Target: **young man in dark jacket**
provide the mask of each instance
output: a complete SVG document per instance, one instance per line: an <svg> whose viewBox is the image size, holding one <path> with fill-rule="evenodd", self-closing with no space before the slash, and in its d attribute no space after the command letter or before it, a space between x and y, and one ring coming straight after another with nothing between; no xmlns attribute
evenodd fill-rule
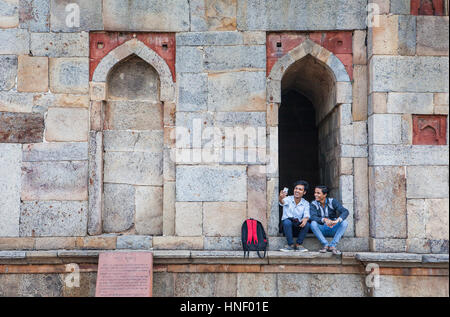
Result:
<svg viewBox="0 0 450 317"><path fill-rule="evenodd" d="M310 207L311 221L311 229L320 242L322 243L323 247L319 252L323 253L328 251L334 254L340 254L341 252L336 249L336 246L342 237L348 225L346 219L349 213L348 210L341 205L338 200L332 198L328 198L328 188L322 185L317 187L316 185L314 194L315 198ZM325 237L334 237L330 244L325 238Z"/></svg>

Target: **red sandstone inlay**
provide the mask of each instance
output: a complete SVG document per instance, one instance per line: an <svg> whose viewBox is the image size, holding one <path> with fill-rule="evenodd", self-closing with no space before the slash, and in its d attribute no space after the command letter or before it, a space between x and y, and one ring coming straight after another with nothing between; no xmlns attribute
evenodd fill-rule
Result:
<svg viewBox="0 0 450 317"><path fill-rule="evenodd" d="M445 7L444 0L411 0L410 11L411 15L426 15L443 16Z"/></svg>
<svg viewBox="0 0 450 317"><path fill-rule="evenodd" d="M100 63L101 59L114 49L132 38L136 38L144 43L148 47L154 51L165 60L172 74L173 81L175 82L176 78L175 71L175 34L171 33L134 32L95 32L90 34L90 80L91 80L96 67Z"/></svg>
<svg viewBox="0 0 450 317"><path fill-rule="evenodd" d="M443 145L447 144L446 140L447 120L447 115L413 115L413 145Z"/></svg>
<svg viewBox="0 0 450 317"><path fill-rule="evenodd" d="M99 259L96 288L96 297L152 297L152 286L153 278L152 274L153 258L152 253L148 252L111 252L99 254Z"/></svg>

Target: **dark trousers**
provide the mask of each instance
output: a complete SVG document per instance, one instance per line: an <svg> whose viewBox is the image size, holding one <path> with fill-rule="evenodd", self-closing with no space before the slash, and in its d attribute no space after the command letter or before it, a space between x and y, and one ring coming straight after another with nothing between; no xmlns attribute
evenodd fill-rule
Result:
<svg viewBox="0 0 450 317"><path fill-rule="evenodd" d="M282 222L283 226L283 230L286 238L289 245L293 245L293 237L294 231L298 231L298 235L296 243L298 244L302 244L306 235L308 232L310 227L310 223L308 222L307 221L306 225L302 228L299 227L299 223L295 223L288 218L289 219L284 219Z"/></svg>

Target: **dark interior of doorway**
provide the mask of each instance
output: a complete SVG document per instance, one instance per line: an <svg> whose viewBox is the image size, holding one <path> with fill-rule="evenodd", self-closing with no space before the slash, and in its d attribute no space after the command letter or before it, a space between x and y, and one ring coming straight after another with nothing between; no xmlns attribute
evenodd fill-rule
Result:
<svg viewBox="0 0 450 317"><path fill-rule="evenodd" d="M305 180L310 184L310 188L304 198L310 202L314 199L313 192L314 186L319 184L320 178L319 172L318 135L318 130L316 126L314 105L303 95L295 90L289 90L282 94L282 102L279 111L279 123L278 127L279 149L279 187L281 191L286 186L289 190L288 195L293 195L293 184L299 180ZM281 225L282 208L280 206L280 232L282 232Z"/></svg>

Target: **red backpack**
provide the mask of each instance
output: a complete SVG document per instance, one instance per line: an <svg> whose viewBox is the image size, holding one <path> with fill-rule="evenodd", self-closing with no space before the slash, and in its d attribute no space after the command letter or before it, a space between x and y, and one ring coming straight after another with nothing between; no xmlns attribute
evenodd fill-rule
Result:
<svg viewBox="0 0 450 317"><path fill-rule="evenodd" d="M256 251L260 258L264 258L266 254L266 250L268 245L268 240L264 229L261 223L253 218L248 218L250 219L245 220L242 226L241 230L242 234L241 233L242 244L244 252L244 257L249 256L250 251ZM265 251L262 257L260 251Z"/></svg>

